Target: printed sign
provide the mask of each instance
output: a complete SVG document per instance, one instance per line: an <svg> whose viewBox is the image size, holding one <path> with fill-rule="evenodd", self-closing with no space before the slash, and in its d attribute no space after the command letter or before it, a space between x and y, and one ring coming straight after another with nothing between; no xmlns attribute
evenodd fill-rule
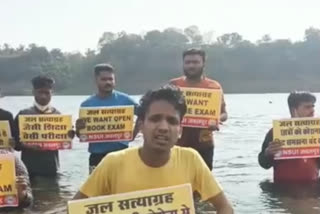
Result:
<svg viewBox="0 0 320 214"><path fill-rule="evenodd" d="M190 184L181 185L163 188L148 190L106 196L77 200L68 202L68 208L69 214L101 214L105 213L124 214L163 214L161 213L170 214L195 214L192 192Z"/></svg>
<svg viewBox="0 0 320 214"><path fill-rule="evenodd" d="M188 127L207 128L211 125L214 125L219 123L220 114L221 110L222 94L221 90L210 89L192 88L180 87L185 97L187 106L187 111L184 117L182 122L182 126Z"/></svg>
<svg viewBox="0 0 320 214"><path fill-rule="evenodd" d="M91 143L100 142L128 141L132 140L133 136L134 110L134 106L115 106L111 107L95 108L88 107L80 109L80 118L84 120L87 128L80 130L80 142L87 142Z"/></svg>
<svg viewBox="0 0 320 214"><path fill-rule="evenodd" d="M18 200L16 184L15 160L14 154L0 154L0 207L17 207L18 205Z"/></svg>
<svg viewBox="0 0 320 214"><path fill-rule="evenodd" d="M0 121L0 149L3 148L9 148L10 146L9 140L12 136L11 137L11 132L10 128L9 121Z"/></svg>
<svg viewBox="0 0 320 214"><path fill-rule="evenodd" d="M42 149L47 150L70 149L72 148L72 139L68 136L68 132L72 129L72 119L71 115L51 115L19 115L19 119L20 141L24 143L24 144L38 146Z"/></svg>
<svg viewBox="0 0 320 214"><path fill-rule="evenodd" d="M296 119L274 120L273 123L273 131L274 141L280 141L282 145L282 149L280 153L275 156L275 159L283 159L306 158L313 158L320 157L320 118L294 118Z"/></svg>

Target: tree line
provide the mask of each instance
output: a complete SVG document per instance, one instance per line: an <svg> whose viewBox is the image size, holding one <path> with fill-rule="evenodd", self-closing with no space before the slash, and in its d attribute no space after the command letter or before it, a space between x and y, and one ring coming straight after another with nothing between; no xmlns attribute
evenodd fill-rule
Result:
<svg viewBox="0 0 320 214"><path fill-rule="evenodd" d="M162 31L154 30L141 34L131 34L124 32L104 32L98 41L97 48L93 50L89 48L85 53L75 52L64 52L60 49L53 49L49 50L45 47L32 44L26 46L12 47L8 44L1 44L0 49L0 87L4 94L11 95L24 95L31 94L31 88L30 79L34 76L40 74L48 74L56 79L56 93L61 94L75 95L90 94L96 89L93 80L93 68L95 64L109 62L114 65L117 71L117 89L132 94L140 94L149 89L162 85L172 78L182 74L182 51L191 47L200 47L207 52L206 71L207 76L220 81L226 93L253 93L276 92L287 92L297 89L315 91L320 91L319 77L320 59L320 30L312 27L305 30L304 40L292 42L288 39L272 39L270 35L264 35L260 40L253 42L247 40L237 33L228 33L215 38L212 32L202 34L197 26L191 26L185 29L169 28Z"/></svg>

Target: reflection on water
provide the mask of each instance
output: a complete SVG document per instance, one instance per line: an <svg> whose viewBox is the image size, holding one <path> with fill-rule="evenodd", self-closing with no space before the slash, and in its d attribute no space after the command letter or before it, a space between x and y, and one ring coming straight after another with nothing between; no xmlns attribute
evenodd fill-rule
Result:
<svg viewBox="0 0 320 214"><path fill-rule="evenodd" d="M257 156L260 150L263 139L270 127L274 118L283 118L289 116L286 100L287 94L278 94L246 95L226 95L227 108L230 116L228 122L222 126L221 131L215 134L216 142L213 172L222 185L227 196L233 203L237 214L278 213L309 214L320 213L320 184L288 186L276 186L265 180L272 178L272 170L265 170L260 167L257 160ZM32 184L35 202L31 210L9 212L13 214L61 214L65 213L67 202L75 193L88 176L88 158L87 145L79 143L75 138L72 151L60 151L60 176L56 179L49 179L37 178L32 180ZM83 96L55 96L52 104L65 114L72 114L74 121L78 115L78 106L87 97ZM0 100L0 106L16 114L20 109L28 107L33 102L31 97L6 97ZM131 146L141 145L141 136L136 140ZM319 101L315 109L320 109Z"/></svg>
<svg viewBox="0 0 320 214"><path fill-rule="evenodd" d="M64 203L64 196L61 191L62 188L59 183L60 178L59 176L55 178L49 178L35 177L31 179L31 182L35 200L34 209L35 210L46 210L47 207L52 207L52 201L59 202L59 203L54 205L56 207L60 207L66 205L61 203ZM50 192L50 194L47 193Z"/></svg>
<svg viewBox="0 0 320 214"><path fill-rule="evenodd" d="M259 183L262 191L262 196L266 199L265 203L269 210L273 210L279 213L289 213L298 214L302 213L315 214L320 214L320 183L302 184L304 183L298 184L275 184L268 181Z"/></svg>

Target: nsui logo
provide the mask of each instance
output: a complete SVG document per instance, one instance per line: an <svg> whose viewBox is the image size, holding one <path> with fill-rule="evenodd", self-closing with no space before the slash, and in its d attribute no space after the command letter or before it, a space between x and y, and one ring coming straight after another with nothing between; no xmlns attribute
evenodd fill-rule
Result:
<svg viewBox="0 0 320 214"><path fill-rule="evenodd" d="M6 196L4 200L6 204L11 205L15 204L16 202L16 198L13 196Z"/></svg>
<svg viewBox="0 0 320 214"><path fill-rule="evenodd" d="M128 139L129 139L131 135L130 132L125 132L124 135L125 138Z"/></svg>
<svg viewBox="0 0 320 214"><path fill-rule="evenodd" d="M71 147L71 143L69 142L63 142L62 145L63 148L66 149L72 148Z"/></svg>
<svg viewBox="0 0 320 214"><path fill-rule="evenodd" d="M81 142L82 141L86 141L87 140L87 136L85 135L80 135Z"/></svg>

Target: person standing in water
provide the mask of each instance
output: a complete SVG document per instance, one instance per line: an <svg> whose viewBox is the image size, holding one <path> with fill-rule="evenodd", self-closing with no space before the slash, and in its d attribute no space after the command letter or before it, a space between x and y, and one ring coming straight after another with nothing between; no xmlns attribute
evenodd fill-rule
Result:
<svg viewBox="0 0 320 214"><path fill-rule="evenodd" d="M50 104L52 96L54 83L55 83L53 79L47 76L40 75L33 78L32 81L34 99L34 103L31 107L21 110L17 115L15 119L15 123L14 134L16 142L15 150L21 151L21 158L23 162L26 166L29 173L30 177L41 176L56 177L59 167L59 153L57 150L53 151L40 149L38 146L30 145L24 143L20 141L19 124L19 115L24 115L61 114L58 110ZM73 134L71 130L68 134L71 138Z"/></svg>
<svg viewBox="0 0 320 214"><path fill-rule="evenodd" d="M18 200L19 202L18 207L12 207L0 208L0 213L12 211L21 208L27 208L31 206L33 202L33 196L31 187L28 173L26 168L22 161L17 157L15 155L15 162L16 182L17 192L18 196ZM0 156L2 155L6 155L10 154L14 155L13 152L9 149L0 149Z"/></svg>
<svg viewBox="0 0 320 214"><path fill-rule="evenodd" d="M284 183L307 182L316 182L319 178L320 158L296 159L278 160L274 160L275 155L280 152L281 148L281 143L273 140L273 129L270 129L266 135L262 145L261 151L258 156L258 161L261 167L265 169L273 168L274 182L277 183ZM316 97L312 94L308 92L301 92L298 91L290 93L288 97L288 105L290 113L292 118L314 117L314 108L316 100Z"/></svg>
<svg viewBox="0 0 320 214"><path fill-rule="evenodd" d="M90 97L84 101L81 105L81 107L101 107L124 106L134 106L136 112L137 103L128 95L119 91L115 90L116 83L116 79L115 75L116 71L112 65L108 64L99 64L95 66L94 71L95 80L98 91L98 93ZM128 148L129 141L121 141L117 142L109 142L89 143L89 147L88 149L90 154L89 161L89 173L91 173L104 157L111 152L122 150ZM80 136L79 132L86 127L85 121L82 119L78 119L76 122L76 133L78 137ZM133 134L134 138L138 132L137 128L136 126Z"/></svg>
<svg viewBox="0 0 320 214"><path fill-rule="evenodd" d="M186 110L186 104L183 96L179 89L173 86L167 86L156 90L150 91L141 98L138 113L139 126L142 133L144 141L142 147L136 147L112 153L106 156L83 185L73 199L78 199L129 192L150 189L172 186L181 184L190 183L193 190L199 192L203 200L207 201L213 205L216 209L218 214L229 214L233 213L232 206L225 196L221 187L212 174L197 152L192 149L175 146L181 132L181 122Z"/></svg>
<svg viewBox="0 0 320 214"><path fill-rule="evenodd" d="M206 57L204 50L192 48L184 51L182 56L183 62L183 69L184 75L178 78L170 80L170 84L180 87L186 87L206 89L217 89L222 90L221 85L216 81L209 78L205 76L204 72ZM213 131L219 131L219 124L215 124L210 126L209 128L202 128L184 127L181 138L178 141L177 145L185 147L190 147L198 151L210 170L212 170L213 166L214 146ZM221 110L220 121L223 122L227 121L228 116L225 103L223 93L222 95Z"/></svg>
<svg viewBox="0 0 320 214"><path fill-rule="evenodd" d="M17 157L15 155L15 164L16 180L16 184L18 192L18 196L19 204L18 208L23 208L25 208L30 207L33 201L33 195L31 189L29 178L29 176L26 168L22 161ZM8 121L10 129L10 132L13 133L15 128L14 125L14 121L13 116L10 112L0 108L0 121ZM3 155L13 154L13 148L9 147L11 148L0 148L0 156ZM17 208L13 208L9 207L11 208L0 208L0 212L7 212L15 210ZM11 144L15 144L13 139L9 139Z"/></svg>

